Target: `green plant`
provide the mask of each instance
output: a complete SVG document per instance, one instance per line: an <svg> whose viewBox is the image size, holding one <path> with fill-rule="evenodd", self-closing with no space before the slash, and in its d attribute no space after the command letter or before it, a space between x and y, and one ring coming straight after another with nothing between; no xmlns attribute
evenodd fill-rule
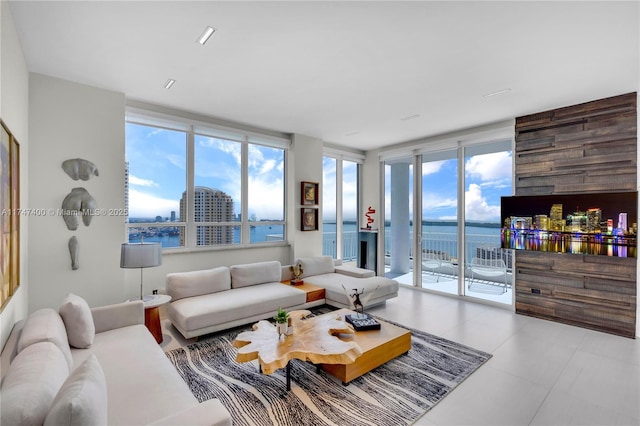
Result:
<svg viewBox="0 0 640 426"><path fill-rule="evenodd" d="M280 307L279 307L276 315L273 317L276 322L279 323L287 323L288 315L288 313Z"/></svg>

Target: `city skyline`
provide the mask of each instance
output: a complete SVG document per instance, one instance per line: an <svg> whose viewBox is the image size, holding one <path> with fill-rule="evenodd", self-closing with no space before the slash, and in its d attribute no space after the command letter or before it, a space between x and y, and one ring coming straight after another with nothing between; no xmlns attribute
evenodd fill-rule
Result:
<svg viewBox="0 0 640 426"><path fill-rule="evenodd" d="M537 215L548 215L552 219L566 220L567 216L596 209L600 211L601 221L613 220L614 228L618 226L620 213L626 213L627 227L637 226L637 192L619 192L615 193L563 194L551 195L503 197L501 202L502 208L502 216L501 221L503 225L512 217L528 217L532 219Z"/></svg>

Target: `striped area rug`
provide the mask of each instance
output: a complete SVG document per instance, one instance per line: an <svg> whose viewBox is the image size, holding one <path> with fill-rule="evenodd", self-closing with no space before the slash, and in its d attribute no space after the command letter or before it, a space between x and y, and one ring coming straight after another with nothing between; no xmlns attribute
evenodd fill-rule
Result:
<svg viewBox="0 0 640 426"><path fill-rule="evenodd" d="M490 354L423 332L412 329L412 347L409 352L385 364L344 386L336 379L323 372L317 373L315 365L297 360L292 360L291 377L291 391L287 393L284 368L271 375L264 375L259 372L257 361L242 364L235 362L236 350L232 344L237 334L251 328L245 327L211 335L187 347L168 351L167 355L199 401L218 398L231 414L234 425L323 425L387 425L391 426L412 424L490 358Z"/></svg>

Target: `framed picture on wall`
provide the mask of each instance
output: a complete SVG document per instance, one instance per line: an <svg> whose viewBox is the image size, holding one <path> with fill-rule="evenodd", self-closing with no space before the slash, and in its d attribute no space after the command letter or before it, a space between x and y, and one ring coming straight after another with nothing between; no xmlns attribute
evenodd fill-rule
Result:
<svg viewBox="0 0 640 426"><path fill-rule="evenodd" d="M314 208L301 208L301 231L311 231L318 230L318 210Z"/></svg>
<svg viewBox="0 0 640 426"><path fill-rule="evenodd" d="M311 182L301 181L301 204L306 205L318 205L318 198L319 184L316 182Z"/></svg>
<svg viewBox="0 0 640 426"><path fill-rule="evenodd" d="M0 304L2 308L14 293L19 285L20 262L19 237L20 225L19 206L19 166L20 152L18 143L4 123L0 121L1 140L0 149L0 164L1 178L0 183L2 187L0 199L0 252Z"/></svg>

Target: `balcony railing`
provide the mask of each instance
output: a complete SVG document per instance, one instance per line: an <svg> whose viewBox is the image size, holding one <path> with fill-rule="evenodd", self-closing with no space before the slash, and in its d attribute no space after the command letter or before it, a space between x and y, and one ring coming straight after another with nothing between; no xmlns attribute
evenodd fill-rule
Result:
<svg viewBox="0 0 640 426"><path fill-rule="evenodd" d="M512 268L512 260L511 251L500 249L501 243L500 234L494 235L465 234L466 248L465 257L468 263L475 257L486 259L502 258L510 272ZM424 233L422 243L422 253L436 253L444 261L455 260L459 257L457 253L458 249L457 235L449 233ZM343 232L343 248L342 259L346 261L356 260L358 256L358 232L354 231ZM335 232L323 233L323 255L336 257L337 238ZM392 257L390 244L389 231L385 231L385 257ZM410 248L410 258L414 256L413 250L412 235L410 235L407 242Z"/></svg>

